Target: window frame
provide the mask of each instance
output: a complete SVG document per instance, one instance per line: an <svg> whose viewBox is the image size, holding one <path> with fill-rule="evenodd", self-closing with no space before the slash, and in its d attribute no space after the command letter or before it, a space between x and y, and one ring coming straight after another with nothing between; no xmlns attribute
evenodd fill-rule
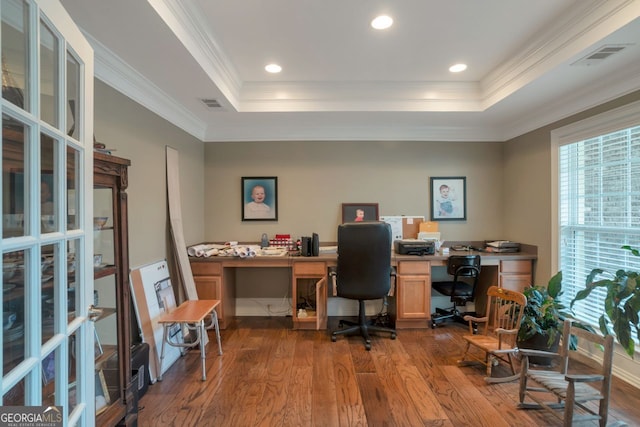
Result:
<svg viewBox="0 0 640 427"><path fill-rule="evenodd" d="M560 258L561 254L560 227L561 222L560 201L560 151L564 146L604 136L640 126L640 101L638 101L574 123L552 131L551 136L551 169L552 173L551 186L552 229L551 244L551 263L552 271L558 271L561 264ZM628 242L620 242L621 247ZM580 319L580 314L576 311L576 316ZM594 264L593 268L602 267Z"/></svg>

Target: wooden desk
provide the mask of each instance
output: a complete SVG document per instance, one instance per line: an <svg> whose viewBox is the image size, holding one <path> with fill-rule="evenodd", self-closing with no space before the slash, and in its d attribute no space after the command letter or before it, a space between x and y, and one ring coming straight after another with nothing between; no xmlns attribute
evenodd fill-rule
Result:
<svg viewBox="0 0 640 427"><path fill-rule="evenodd" d="M221 329L226 328L230 319L235 316L235 268L287 268L291 270L292 285L292 316L294 329L327 329L327 299L329 294L327 272L329 266L336 266L336 254L322 254L317 257L271 257L267 256L241 259L234 257L190 258L191 266L199 298L216 299L221 301L218 312ZM397 269L397 288L389 311L397 329L408 328L430 328L431 308L431 267L445 266L449 255L439 254L428 256L398 255L392 254L392 263ZM508 289L521 290L533 282L533 264L537 256L537 248L525 244L520 253L502 254L469 251L459 252L452 251L450 255L465 254L480 254L483 268L481 274L481 286L486 289L490 285L497 285ZM313 289L315 294L316 313L312 313L306 317L299 317L295 306L300 297L306 297L311 294L308 289ZM484 296L477 293L477 302L482 306Z"/></svg>
<svg viewBox="0 0 640 427"><path fill-rule="evenodd" d="M202 381L206 380L205 349L205 336L207 327L205 327L204 320L206 317L211 316L211 324L208 329L215 328L219 352L222 356L222 351L220 337L218 319L215 308L219 305L220 300L205 300L202 299L185 301L177 308L162 316L157 322L163 324L163 340L161 348L160 366L158 380L162 382L162 365L164 354L165 343L176 347L189 348L200 344L202 376ZM172 325L177 323L182 325L186 325L190 329L194 329L188 325L195 325L197 337L196 341L191 343L185 343L171 342L169 335L169 330Z"/></svg>

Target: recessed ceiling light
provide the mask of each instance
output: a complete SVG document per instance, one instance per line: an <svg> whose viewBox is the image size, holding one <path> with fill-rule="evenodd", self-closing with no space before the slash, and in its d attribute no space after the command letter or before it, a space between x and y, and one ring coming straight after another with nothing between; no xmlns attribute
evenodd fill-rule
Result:
<svg viewBox="0 0 640 427"><path fill-rule="evenodd" d="M376 29L380 30L389 28L393 23L393 19L390 17L386 15L381 15L372 20L371 25L374 29Z"/></svg>
<svg viewBox="0 0 640 427"><path fill-rule="evenodd" d="M454 65L449 68L449 71L454 73L461 72L467 69L467 65L465 64L460 63Z"/></svg>
<svg viewBox="0 0 640 427"><path fill-rule="evenodd" d="M282 67L277 64L272 63L265 66L265 70L270 73L278 73L282 71Z"/></svg>

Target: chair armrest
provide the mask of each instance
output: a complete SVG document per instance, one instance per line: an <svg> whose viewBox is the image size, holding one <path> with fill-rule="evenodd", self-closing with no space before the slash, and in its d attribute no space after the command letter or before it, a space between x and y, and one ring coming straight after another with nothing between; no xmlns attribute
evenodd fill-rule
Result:
<svg viewBox="0 0 640 427"><path fill-rule="evenodd" d="M518 348L518 351L519 355L528 357L531 356L538 356L545 357L558 358L562 356L558 353L551 352L540 350L528 349Z"/></svg>
<svg viewBox="0 0 640 427"><path fill-rule="evenodd" d="M513 335L518 333L518 329L509 329L509 330L501 328L497 328L493 331L498 335Z"/></svg>
<svg viewBox="0 0 640 427"><path fill-rule="evenodd" d="M485 323L488 321L488 317L476 317L469 315L465 315L464 317L463 315L463 320L470 322L481 323Z"/></svg>
<svg viewBox="0 0 640 427"><path fill-rule="evenodd" d="M565 375L565 380L569 382L593 382L600 381L604 380L604 376L595 374L590 375L582 374L584 375L574 374L567 374L569 375Z"/></svg>
<svg viewBox="0 0 640 427"><path fill-rule="evenodd" d="M331 281L331 295L335 297L336 295L337 297L337 271L336 267L330 266L328 269L329 280Z"/></svg>
<svg viewBox="0 0 640 427"><path fill-rule="evenodd" d="M395 295L395 291L397 283L397 271L396 267L392 266L391 265L390 276L393 280L391 284L390 289L388 293L388 296L392 297Z"/></svg>

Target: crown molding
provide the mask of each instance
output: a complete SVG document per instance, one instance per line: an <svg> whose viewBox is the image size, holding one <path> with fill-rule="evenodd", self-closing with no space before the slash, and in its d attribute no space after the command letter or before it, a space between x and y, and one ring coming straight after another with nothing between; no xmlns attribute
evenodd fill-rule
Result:
<svg viewBox="0 0 640 427"><path fill-rule="evenodd" d="M228 57L217 43L209 28L202 18L203 14L194 2L178 2L174 0L146 0L181 42L211 80L218 88L229 103L232 108L239 110L239 94L243 83Z"/></svg>
<svg viewBox="0 0 640 427"><path fill-rule="evenodd" d="M345 111L482 111L481 96L479 84L472 82L379 82L308 82L304 83L290 82L274 82L270 83L246 82L243 87L240 112Z"/></svg>
<svg viewBox="0 0 640 427"><path fill-rule="evenodd" d="M84 35L94 50L94 63L95 77L99 79L156 114L200 140L204 139L206 128L206 124L196 119L191 112L157 86L152 83L136 70L126 63L89 34L83 31Z"/></svg>
<svg viewBox="0 0 640 427"><path fill-rule="evenodd" d="M488 108L521 88L578 53L637 18L640 14L640 0L583 0L575 4L568 13L554 23L529 44L528 48L503 63L482 80L484 107Z"/></svg>
<svg viewBox="0 0 640 427"><path fill-rule="evenodd" d="M235 126L215 126L215 131L209 132L204 142L237 142L260 141L403 141L437 141L460 142L472 141L477 142L493 142L500 141L496 133L485 127L462 126L458 127L432 126L402 126L396 127L385 124L360 126L341 126L300 124L292 121L285 126L276 124L257 127Z"/></svg>
<svg viewBox="0 0 640 427"><path fill-rule="evenodd" d="M531 111L524 117L507 125L501 126L501 130L499 140L504 141L517 137L526 133L603 104L633 92L640 90L640 65L625 67L611 74L607 78L576 91L572 91L570 95L561 97L556 103L551 105L547 104L535 111Z"/></svg>

